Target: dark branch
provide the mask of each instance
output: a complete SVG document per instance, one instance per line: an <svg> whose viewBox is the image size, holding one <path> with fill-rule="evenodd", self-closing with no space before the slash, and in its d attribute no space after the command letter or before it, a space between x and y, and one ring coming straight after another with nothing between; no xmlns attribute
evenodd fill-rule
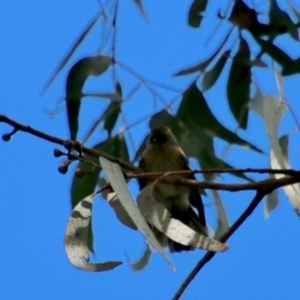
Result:
<svg viewBox="0 0 300 300"><path fill-rule="evenodd" d="M80 158L81 152L96 157L104 157L126 169L139 174L127 174L129 179L130 178L144 177L157 178L164 176L163 180L170 183L195 187L202 188L206 188L218 190L234 191L249 190L256 190L266 186L272 186L273 189L296 183L300 181L300 172L293 170L282 170L278 169L274 170L268 169L238 169L234 170L230 169L216 169L187 171L177 171L165 173L142 173L142 170L120 159L103 152L93 149L85 147L80 143L76 141L64 140L54 136L52 136L28 126L24 125L9 118L3 115L0 115L0 121L8 124L14 127L12 133L5 135L10 135L14 134L18 131L26 132L48 141L65 147L69 150L73 145L79 152L79 156L74 157L79 160L82 160L88 163L88 160ZM265 173L277 173L289 175L279 179L269 179L258 182L253 182L242 184L222 184L203 181L204 182L199 182L182 178L167 178L173 175L186 175L196 173L244 173L242 172ZM94 167L100 167L92 163L90 164Z"/></svg>
<svg viewBox="0 0 300 300"><path fill-rule="evenodd" d="M279 179L268 179L256 182L245 183L241 184L227 184L217 183L205 181L200 182L195 180L191 180L182 178L174 178L170 177L175 174L187 174L187 172L191 173L193 171L177 171L175 172L166 172L131 174L127 174L127 178L149 178L156 179L162 177L164 177L160 179L171 184L181 185L195 187L204 189L221 190L235 192L235 191L252 190L256 190L261 188L270 187L274 189L299 182L300 182L300 173L295 171L294 170L293 175L283 177ZM165 176L168 175L169 177Z"/></svg>
<svg viewBox="0 0 300 300"><path fill-rule="evenodd" d="M5 116L0 114L0 122L3 122L13 126L16 131L22 131L31 134L48 141L68 148L69 150L69 145L75 142L72 141L64 140L54 136L49 135L45 133L35 129L29 126L24 125L13 120ZM113 162L117 163L122 167L128 170L138 172L136 171L141 171L140 169L120 159L100 151L93 149L85 147L78 142L76 142L78 148L78 144L79 145L82 152L96 157L101 157L101 156L106 158Z"/></svg>
<svg viewBox="0 0 300 300"><path fill-rule="evenodd" d="M224 233L220 239L219 238L220 242L226 242L226 241L244 222L253 212L258 205L264 197L264 196L272 191L272 190L269 186L269 188L258 190L254 198L246 209L237 220L228 230L226 233ZM173 300L175 300L179 299L188 286L195 277L206 264L207 263L214 257L216 253L214 252L207 252L195 267L183 283L173 298Z"/></svg>

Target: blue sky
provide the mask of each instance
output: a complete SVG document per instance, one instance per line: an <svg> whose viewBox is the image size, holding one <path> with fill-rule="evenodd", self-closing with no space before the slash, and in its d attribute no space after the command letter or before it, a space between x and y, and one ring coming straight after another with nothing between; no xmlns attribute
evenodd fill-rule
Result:
<svg viewBox="0 0 300 300"><path fill-rule="evenodd" d="M122 226L116 219L109 206L98 198L95 202L95 221L96 257L92 258L99 261L120 260L124 262L122 266L110 272L96 274L79 271L68 262L63 245L63 238L70 211L70 189L72 170L66 175L59 174L57 170L61 160L53 157L54 145L24 133L17 133L10 143L1 142L0 190L2 211L0 221L2 235L0 251L1 262L0 281L0 299L170 299L204 253L200 251L170 256L178 269L174 274L159 254L153 255L150 265L142 272L134 273L129 267L126 254L133 261L137 260L144 250L145 242L141 235ZM0 63L2 92L0 106L0 113L20 122L64 139L68 138L66 115L63 104L59 103L59 113L52 117L44 111L53 111L64 96L64 87L67 71L78 59L95 53L99 48L99 37L103 36L100 22L94 33L77 52L64 71L45 94L41 95L42 89L58 64L86 25L100 9L97 1L70 0L54 1L2 1L0 16ZM299 267L299 220L294 213L284 192L280 191L280 205L269 220L264 220L263 203L229 241L231 248L228 252L216 256L201 272L186 291L182 299L298 299ZM186 17L190 1L146 1L148 21L144 21L136 7L129 1L120 6L119 23L116 54L119 59L147 78L157 82L164 82L182 91L191 82L192 77L174 79L171 75L181 69L205 58L205 52L215 48L219 41L214 39L203 49L203 43L211 34L214 22L206 21L204 34L186 27ZM164 107L159 101L155 107L150 93L143 89L126 105L126 118L130 124L153 111ZM216 91L207 93L212 110L230 130L235 130L236 126L221 92L226 82L221 79ZM226 160L237 167L268 167L268 157L233 147ZM268 152L269 144L262 120L251 113L249 131L240 135ZM252 194L221 193L231 222L236 219L252 198ZM292 76L285 81L286 96L299 119L298 76ZM256 75L264 93L277 93L274 79L271 70ZM87 100L82 111L83 118L94 119L97 115L97 108L104 106L99 100ZM294 168L299 170L299 133L291 136L291 161ZM146 135L148 126L145 122L131 129L135 148ZM109 90L109 78L89 80L86 89ZM211 199L206 196L205 203L209 222L213 228L216 223L215 211ZM297 128L289 112L282 124L281 133L285 133ZM127 93L137 83L123 71L119 73ZM11 126L0 124L0 134L11 132ZM99 139L92 140L90 144L105 139L103 131L98 131ZM88 127L88 122L83 124L79 137L83 137ZM169 100L177 94L160 90ZM217 148L220 154L226 145L220 141ZM289 41L292 53L297 53L295 45ZM136 187L133 182L132 189L136 195Z"/></svg>

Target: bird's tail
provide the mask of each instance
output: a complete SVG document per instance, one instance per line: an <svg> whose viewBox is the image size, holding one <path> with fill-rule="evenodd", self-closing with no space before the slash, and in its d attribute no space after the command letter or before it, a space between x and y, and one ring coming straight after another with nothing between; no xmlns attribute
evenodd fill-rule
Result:
<svg viewBox="0 0 300 300"><path fill-rule="evenodd" d="M175 216L173 211L172 217L179 220L180 221L198 233L208 237L209 236L208 232L208 228L202 224L199 218L199 217L196 213L192 208L193 207L189 207L189 209L184 212L181 209L180 214L175 214ZM160 243L163 247L168 247L171 253L186 251L191 251L195 249L194 247L190 246L183 245L179 243L174 241L166 236L166 235L155 228L153 228L153 230L154 234Z"/></svg>

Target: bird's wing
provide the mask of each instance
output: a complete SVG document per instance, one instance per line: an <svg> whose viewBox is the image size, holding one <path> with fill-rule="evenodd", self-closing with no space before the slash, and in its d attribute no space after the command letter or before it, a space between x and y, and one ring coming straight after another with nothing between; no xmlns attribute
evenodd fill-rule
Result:
<svg viewBox="0 0 300 300"><path fill-rule="evenodd" d="M144 178L138 178L139 189L142 190L146 185L146 179ZM144 169L144 161L145 160L141 159L138 167L142 169Z"/></svg>
<svg viewBox="0 0 300 300"><path fill-rule="evenodd" d="M191 188L190 191L188 199L191 206L197 209L200 222L203 226L206 226L205 212L201 195L198 189L196 188ZM182 151L181 155L181 159L183 163L183 169L186 170L192 170L188 162L187 158ZM189 179L196 180L195 175L193 174L191 174L186 177Z"/></svg>

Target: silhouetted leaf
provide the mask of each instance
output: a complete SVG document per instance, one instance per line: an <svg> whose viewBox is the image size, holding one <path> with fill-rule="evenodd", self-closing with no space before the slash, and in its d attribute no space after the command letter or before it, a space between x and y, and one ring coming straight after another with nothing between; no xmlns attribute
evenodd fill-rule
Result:
<svg viewBox="0 0 300 300"><path fill-rule="evenodd" d="M200 26L202 19L203 18L201 14L206 8L208 1L206 0L194 0L190 8L188 18L188 22L189 26L196 28Z"/></svg>
<svg viewBox="0 0 300 300"><path fill-rule="evenodd" d="M239 51L233 59L228 81L227 90L227 94L230 108L236 120L241 128L245 129L247 128L248 114L248 104L250 97L250 93L251 73L249 64L250 58L250 50L247 42L241 39Z"/></svg>
<svg viewBox="0 0 300 300"><path fill-rule="evenodd" d="M121 103L115 102L113 102L109 104L109 105L102 114L93 124L86 135L83 141L83 144L87 142L89 138L90 138L101 123L104 122L104 127L107 131L108 129L109 138L118 118L119 114L121 111Z"/></svg>
<svg viewBox="0 0 300 300"><path fill-rule="evenodd" d="M203 95L199 90L195 82L184 92L183 99L178 111L177 115L178 119L182 120L186 126L191 129L196 130L201 134L205 134L211 137L218 137L226 141L231 144L236 144L246 148L254 150L261 153L263 152L255 146L241 138L236 134L225 128L216 118L212 113Z"/></svg>
<svg viewBox="0 0 300 300"><path fill-rule="evenodd" d="M121 102L112 102L106 111L106 115L104 123L104 127L108 132L110 138L111 134L111 133L114 128L114 127L121 112ZM116 87L116 93L122 100L122 88L119 82L117 82Z"/></svg>
<svg viewBox="0 0 300 300"><path fill-rule="evenodd" d="M133 0L139 9L145 19L147 18L146 15L146 14L143 2L142 0Z"/></svg>
<svg viewBox="0 0 300 300"><path fill-rule="evenodd" d="M289 6L295 15L298 21L299 23L300 21L300 13L295 7L293 4L294 3L289 2Z"/></svg>
<svg viewBox="0 0 300 300"><path fill-rule="evenodd" d="M292 20L288 14L280 9L278 5L276 0L271 0L270 3L269 15L270 23L269 21L270 34L269 34L272 40L278 35L286 33L289 33L291 37L297 41L299 41L298 30L297 26L292 22Z"/></svg>
<svg viewBox="0 0 300 300"><path fill-rule="evenodd" d="M262 52L267 54L271 56L276 62L282 66L282 75L285 76L291 75L296 73L300 73L300 58L296 59L293 59L287 54L282 50L275 45L273 45L272 41L268 40L267 41L260 38L255 39L260 46L261 46L262 50Z"/></svg>
<svg viewBox="0 0 300 300"><path fill-rule="evenodd" d="M203 92L211 88L215 83L219 77L228 58L230 51L226 51L228 52L225 52L217 63L210 71L206 72L205 72L202 85L203 87Z"/></svg>
<svg viewBox="0 0 300 300"><path fill-rule="evenodd" d="M191 67L185 69L174 74L174 76L181 76L191 74L199 71L203 72L216 57L220 52L223 47L228 40L229 37L231 33L231 29L226 35L222 42L218 47L214 53L207 59L202 62L195 65Z"/></svg>
<svg viewBox="0 0 300 300"><path fill-rule="evenodd" d="M243 1L235 1L234 6L232 10L231 15L229 19L230 21L241 29L245 29L249 31L255 36L259 36L263 34L267 34L268 32L268 28L265 24L261 24L258 19L257 16L257 12L253 9L249 8L245 2Z"/></svg>
<svg viewBox="0 0 300 300"><path fill-rule="evenodd" d="M139 158L142 154L146 148L147 147L148 135L146 135L146 136L141 144L139 148L135 154L133 161L133 163L134 163L139 160Z"/></svg>
<svg viewBox="0 0 300 300"><path fill-rule="evenodd" d="M78 119L79 115L80 105L81 98L83 94L82 90L85 82L88 76L98 76L105 72L109 67L111 63L111 58L106 56L99 55L94 57L89 57L79 60L71 69L69 73L67 78L66 89L66 100L68 119L71 140L75 140L77 135L79 125L78 124Z"/></svg>
<svg viewBox="0 0 300 300"><path fill-rule="evenodd" d="M98 13L95 18L93 18L89 25L86 28L81 34L74 44L71 49L60 64L57 69L51 77L48 82L45 86L43 90L43 92L45 92L53 82L61 70L63 69L74 53L88 35L94 26L100 18L103 13L103 12Z"/></svg>
<svg viewBox="0 0 300 300"><path fill-rule="evenodd" d="M113 102L112 102L106 111L106 117L104 121L104 127L108 132L110 138L111 134L111 133L116 123L120 113L121 113L121 103Z"/></svg>

